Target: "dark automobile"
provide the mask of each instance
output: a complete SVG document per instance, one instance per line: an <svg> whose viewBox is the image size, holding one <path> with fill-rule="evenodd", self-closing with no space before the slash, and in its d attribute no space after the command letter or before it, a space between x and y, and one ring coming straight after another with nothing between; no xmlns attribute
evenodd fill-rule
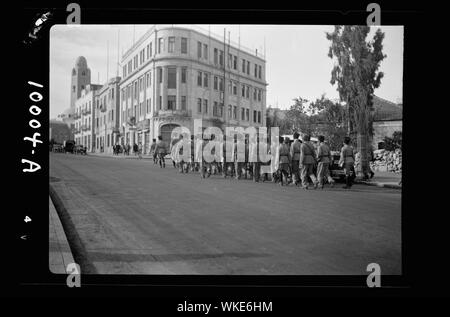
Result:
<svg viewBox="0 0 450 317"><path fill-rule="evenodd" d="M82 145L76 145L74 148L74 152L72 153L77 154L87 155L86 148Z"/></svg>
<svg viewBox="0 0 450 317"><path fill-rule="evenodd" d="M345 174L343 169L344 168L339 166L340 154L341 153L337 151L333 151L331 152L333 159L333 160L330 166L330 173L332 178L339 181L345 181Z"/></svg>
<svg viewBox="0 0 450 317"><path fill-rule="evenodd" d="M67 140L69 141L65 141L64 150L65 153L69 152L70 153L74 153L75 141L71 140Z"/></svg>

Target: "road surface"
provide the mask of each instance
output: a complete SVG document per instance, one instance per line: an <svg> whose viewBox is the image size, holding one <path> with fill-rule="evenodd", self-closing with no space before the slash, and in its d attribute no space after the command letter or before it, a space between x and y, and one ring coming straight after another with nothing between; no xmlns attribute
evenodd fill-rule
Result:
<svg viewBox="0 0 450 317"><path fill-rule="evenodd" d="M50 184L61 200L71 220L85 251L85 256L99 274L166 274L309 275L346 274L366 275L367 264L374 262L380 264L382 274L401 274L401 190L356 185L350 190L341 189L342 185L322 190L303 190L298 187L281 187L272 183L255 183L249 180L224 179L216 175L202 180L198 173L180 174L169 163L164 170L149 160L125 159L50 153Z"/></svg>

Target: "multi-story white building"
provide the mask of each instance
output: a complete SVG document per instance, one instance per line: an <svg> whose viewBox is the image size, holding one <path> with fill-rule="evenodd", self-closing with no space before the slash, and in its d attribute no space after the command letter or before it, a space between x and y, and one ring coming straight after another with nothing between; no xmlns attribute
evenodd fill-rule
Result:
<svg viewBox="0 0 450 317"><path fill-rule="evenodd" d="M119 90L120 77L113 77L106 84L96 91L95 102L95 117L94 122L95 144L95 152L102 152L112 154L113 152L113 146L117 143L120 132L119 125L120 127L119 116L120 112L119 103L120 99Z"/></svg>
<svg viewBox="0 0 450 317"><path fill-rule="evenodd" d="M74 135L75 141L77 145L82 145L86 147L88 151L92 152L94 148L94 127L93 123L95 119L94 105L95 105L96 90L102 87L101 85L89 84L82 90L80 97L75 101L74 126Z"/></svg>
<svg viewBox="0 0 450 317"><path fill-rule="evenodd" d="M225 41L191 29L176 27L152 27L123 55L121 61L122 79L120 83L120 115L122 134L121 142L130 144L142 142L146 154L149 149L150 140L160 135L168 141L174 127L185 126L193 133L194 119L203 119L203 126L217 126L223 129L226 126L265 126L266 91L265 70L265 60L256 55L232 45Z"/></svg>

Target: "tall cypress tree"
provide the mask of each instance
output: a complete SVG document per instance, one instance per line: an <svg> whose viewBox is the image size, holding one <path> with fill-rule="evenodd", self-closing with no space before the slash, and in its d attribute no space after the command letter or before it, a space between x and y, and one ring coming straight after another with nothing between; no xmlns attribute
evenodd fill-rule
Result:
<svg viewBox="0 0 450 317"><path fill-rule="evenodd" d="M368 171L369 165L367 153L368 137L372 129L371 111L373 106L372 100L375 89L379 87L384 74L379 71L380 63L387 56L382 53L384 34L380 29L377 30L372 40L368 42L366 39L370 30L370 26L335 26L334 32L326 34L327 39L331 41L328 56L335 59L335 65L331 73L331 85L337 84L337 89L339 93L341 101L345 101L348 106L348 114L350 127L354 126L357 134L357 145L361 161L361 172L365 173Z"/></svg>

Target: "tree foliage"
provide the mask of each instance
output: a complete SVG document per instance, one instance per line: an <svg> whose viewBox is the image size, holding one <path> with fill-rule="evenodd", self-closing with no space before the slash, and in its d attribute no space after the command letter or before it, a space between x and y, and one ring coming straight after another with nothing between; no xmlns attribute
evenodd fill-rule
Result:
<svg viewBox="0 0 450 317"><path fill-rule="evenodd" d="M387 56L382 53L384 34L380 29L377 30L372 40L367 42L366 39L370 30L370 26L335 26L334 31L326 34L327 39L331 41L328 56L335 59L335 64L331 73L331 84L337 86L341 101L347 102L349 119L357 131L358 149L361 155L361 163L362 171L365 172L369 169L369 163L367 157L367 150L368 136L371 132L371 112L373 105L372 100L375 89L379 87L384 74L379 71L380 63Z"/></svg>

